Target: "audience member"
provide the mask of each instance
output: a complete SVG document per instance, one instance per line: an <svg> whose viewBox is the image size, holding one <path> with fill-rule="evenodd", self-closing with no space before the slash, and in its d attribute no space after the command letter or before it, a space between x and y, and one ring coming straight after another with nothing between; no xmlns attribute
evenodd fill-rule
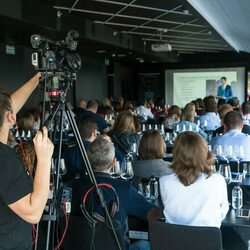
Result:
<svg viewBox="0 0 250 250"><path fill-rule="evenodd" d="M122 111L129 111L134 112L134 108L130 100L126 99L128 100L125 100L123 104Z"/></svg>
<svg viewBox="0 0 250 250"><path fill-rule="evenodd" d="M100 114L104 114L105 108L107 107L111 107L111 103L109 99L110 98L105 97L101 99L100 104L99 106L98 104L98 108L97 113Z"/></svg>
<svg viewBox="0 0 250 250"><path fill-rule="evenodd" d="M232 145L233 147L238 146L243 146L244 150L244 157L242 160L246 161L250 161L250 137L247 135L241 132L242 130L243 125L243 121L242 117L240 113L236 111L229 111L225 116L223 120L224 130L225 134L214 138L212 140L210 143L213 147L216 145L221 145L224 150L227 145Z"/></svg>
<svg viewBox="0 0 250 250"><path fill-rule="evenodd" d="M82 110L76 117L76 120L83 116L92 116L95 120L97 122L97 126L98 130L101 134L106 133L110 130L109 126L108 125L102 117L96 114L97 112L98 107L98 103L96 101L92 100L90 101L88 101L87 105L86 110Z"/></svg>
<svg viewBox="0 0 250 250"><path fill-rule="evenodd" d="M151 100L148 101L152 114L155 116L153 117L159 118L160 116L158 111L156 107L155 106L154 102Z"/></svg>
<svg viewBox="0 0 250 250"><path fill-rule="evenodd" d="M140 133L141 131L141 124L138 118L134 115L133 116L134 124L135 128L135 132Z"/></svg>
<svg viewBox="0 0 250 250"><path fill-rule="evenodd" d="M220 127L220 120L216 113L217 111L217 106L215 100L216 99L212 96L211 96L204 98L204 101L206 114L199 117L200 122L201 126L202 127L206 130L212 131ZM207 121L207 125L206 126L205 121Z"/></svg>
<svg viewBox="0 0 250 250"><path fill-rule="evenodd" d="M83 99L82 99L78 102L78 106L75 110L75 114L77 115L87 108L87 102Z"/></svg>
<svg viewBox="0 0 250 250"><path fill-rule="evenodd" d="M233 110L238 111L240 111L240 106L239 99L236 97L232 97L234 98L229 99L227 103L231 105L233 109Z"/></svg>
<svg viewBox="0 0 250 250"><path fill-rule="evenodd" d="M225 217L228 211L227 187L224 179L221 175L212 173L211 166L214 162L214 158L212 154L208 149L206 141L200 136L193 132L185 132L178 135L173 148L173 163L170 167L174 170L173 174L164 176L160 178L160 186L161 196L164 207L164 213L167 223L195 226L221 227L221 222Z"/></svg>
<svg viewBox="0 0 250 250"><path fill-rule="evenodd" d="M201 116L205 114L206 112L205 113L205 108L203 100L201 98L197 98L199 99L196 99L196 112L198 116Z"/></svg>
<svg viewBox="0 0 250 250"><path fill-rule="evenodd" d="M250 101L245 101L242 105L243 119L243 123L247 125L250 125Z"/></svg>
<svg viewBox="0 0 250 250"><path fill-rule="evenodd" d="M180 120L181 114L181 110L178 105L174 105L169 109L168 114L165 120L164 119L165 128L168 129L172 130L175 123L178 123Z"/></svg>
<svg viewBox="0 0 250 250"><path fill-rule="evenodd" d="M131 248L127 234L128 232L128 215L136 216L144 220L156 220L160 218L160 210L151 203L146 201L142 195L138 194L137 190L133 187L131 182L111 178L110 174L110 170L115 164L115 154L113 145L105 139L97 139L87 148L87 152L90 163L96 177L97 183L105 183L110 185L115 189L119 199L119 211L115 214L113 219L120 221L127 250ZM88 176L83 176L78 181L77 179L73 186L72 205L72 215L82 216L82 212L80 208L80 205L82 201L82 195L86 193L92 186ZM97 201L96 196L93 191L89 196L90 196L86 201L86 209L90 212L97 212L99 214L104 216L103 210ZM106 189L103 193L107 206L113 201L115 200L113 191ZM149 249L149 242L144 241L138 243L144 247L138 249Z"/></svg>
<svg viewBox="0 0 250 250"><path fill-rule="evenodd" d="M86 172L85 169L85 165L80 152L78 145L74 144L73 144L66 149L63 154L63 157L65 161L65 164L67 168L67 174L64 178L64 180L68 180L73 178L77 178ZM80 135L85 148L85 149L96 139L97 135L97 124L93 116L82 116L77 120L77 124ZM119 161L122 161L123 159L122 155L116 149L116 156ZM111 141L111 139L106 135L102 135L103 138L108 140Z"/></svg>
<svg viewBox="0 0 250 250"><path fill-rule="evenodd" d="M226 104L226 100L224 99L219 99L217 104L217 108L218 108L223 105Z"/></svg>
<svg viewBox="0 0 250 250"><path fill-rule="evenodd" d="M133 145L135 142L138 146L140 141L140 136L139 134L135 132L135 127L133 115L129 112L128 111L124 111L119 113L115 120L114 125L112 129L108 134L111 138L111 139L114 144L115 148L116 148L122 153L124 157L129 153L132 152Z"/></svg>
<svg viewBox="0 0 250 250"><path fill-rule="evenodd" d="M195 131L199 133L202 137L206 138L207 136L205 132L199 127L194 123L195 115L195 105L192 103L188 103L185 107L181 115L181 122L174 124L174 130L176 130L178 125L181 129L181 133L183 131L183 127L186 126L186 130L191 129L188 127L191 127L192 131Z"/></svg>
<svg viewBox="0 0 250 250"><path fill-rule="evenodd" d="M18 128L19 130L32 131L34 127L35 122L35 118L34 118L33 114L29 113L26 113L26 114L19 118L18 121Z"/></svg>
<svg viewBox="0 0 250 250"><path fill-rule="evenodd" d="M154 119L154 115L152 114L151 109L147 108L147 103L145 99L144 99L140 101L140 106L136 109L136 113L138 117L142 117L144 121L147 121L149 119Z"/></svg>
<svg viewBox="0 0 250 250"><path fill-rule="evenodd" d="M152 176L159 177L163 175L172 173L172 171L169 167L170 163L163 160L166 149L166 145L160 132L156 130L147 130L143 135L140 142L139 149L139 154L140 160L132 162L133 167L135 176L140 177L147 179Z"/></svg>
<svg viewBox="0 0 250 250"><path fill-rule="evenodd" d="M218 110L219 115L221 120L221 125L223 125L214 131L213 132L213 136L216 136L220 134L224 134L224 126L223 121L224 117L228 112L233 111L233 109L231 105L227 104L224 104L220 106ZM249 126L245 124L243 124L242 133L250 135L250 126Z"/></svg>
<svg viewBox="0 0 250 250"><path fill-rule="evenodd" d="M215 136L219 134L223 134L224 133L224 129L223 122L224 117L228 112L233 111L233 109L231 105L227 104L225 104L221 105L218 109L218 113L221 121L221 127L220 127L213 131L213 136ZM223 100L225 99L221 99L219 100Z"/></svg>

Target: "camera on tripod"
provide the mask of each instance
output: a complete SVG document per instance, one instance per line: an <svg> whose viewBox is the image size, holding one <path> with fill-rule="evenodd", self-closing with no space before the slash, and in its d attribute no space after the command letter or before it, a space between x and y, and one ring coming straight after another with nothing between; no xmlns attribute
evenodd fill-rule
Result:
<svg viewBox="0 0 250 250"><path fill-rule="evenodd" d="M32 47L37 50L32 55L32 64L37 71L44 72L55 75L59 73L63 74L65 76L71 76L79 70L81 66L81 59L80 55L74 52L77 47L77 41L74 39L78 39L79 33L73 30L67 33L66 39L59 41L54 41L47 38L39 34L35 34L31 36L31 41Z"/></svg>

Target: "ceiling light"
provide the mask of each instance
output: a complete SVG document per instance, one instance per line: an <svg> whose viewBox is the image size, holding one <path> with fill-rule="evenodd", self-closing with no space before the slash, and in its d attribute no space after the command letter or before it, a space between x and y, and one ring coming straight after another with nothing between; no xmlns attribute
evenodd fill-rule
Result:
<svg viewBox="0 0 250 250"><path fill-rule="evenodd" d="M166 33L168 32L168 29L163 29L163 32Z"/></svg>
<svg viewBox="0 0 250 250"><path fill-rule="evenodd" d="M212 32L213 31L208 30L208 34L210 34L211 36Z"/></svg>
<svg viewBox="0 0 250 250"><path fill-rule="evenodd" d="M117 57L125 57L127 55L125 54L118 54Z"/></svg>
<svg viewBox="0 0 250 250"><path fill-rule="evenodd" d="M142 57L139 61L140 63L144 63L144 59L143 61Z"/></svg>
<svg viewBox="0 0 250 250"><path fill-rule="evenodd" d="M189 14L189 10L185 9L182 11L184 14Z"/></svg>
<svg viewBox="0 0 250 250"><path fill-rule="evenodd" d="M106 50L99 50L95 52L102 54L100 53L106 53Z"/></svg>
<svg viewBox="0 0 250 250"><path fill-rule="evenodd" d="M116 57L116 54L114 53L113 52L112 57Z"/></svg>

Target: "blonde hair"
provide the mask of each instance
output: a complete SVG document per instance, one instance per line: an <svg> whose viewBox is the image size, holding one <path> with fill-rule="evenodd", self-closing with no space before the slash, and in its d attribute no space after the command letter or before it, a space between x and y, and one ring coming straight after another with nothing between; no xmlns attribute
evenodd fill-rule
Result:
<svg viewBox="0 0 250 250"><path fill-rule="evenodd" d="M131 132L135 132L135 128L133 115L128 111L123 111L119 113L115 120L113 128L114 131L123 132L127 131Z"/></svg>
<svg viewBox="0 0 250 250"><path fill-rule="evenodd" d="M181 121L185 121L194 122L195 114L195 105L192 103L188 103L185 107L182 113L181 117Z"/></svg>

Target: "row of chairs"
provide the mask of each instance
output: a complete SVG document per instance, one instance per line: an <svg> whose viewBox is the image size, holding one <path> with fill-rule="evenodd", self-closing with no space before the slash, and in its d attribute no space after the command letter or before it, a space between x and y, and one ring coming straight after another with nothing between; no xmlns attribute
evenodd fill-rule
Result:
<svg viewBox="0 0 250 250"><path fill-rule="evenodd" d="M222 250L222 242L220 229L212 227L200 227L177 225L169 224L159 221L151 221L149 224L149 237L151 250ZM84 249L89 249L102 250L106 249L113 250L117 250L112 233L109 227L102 223L99 223L94 230L86 223L82 217L70 216L68 229L63 242L63 250ZM125 249L122 233L118 222L114 223L118 237L121 243L122 249ZM60 220L60 229L63 231L65 224L64 220Z"/></svg>

